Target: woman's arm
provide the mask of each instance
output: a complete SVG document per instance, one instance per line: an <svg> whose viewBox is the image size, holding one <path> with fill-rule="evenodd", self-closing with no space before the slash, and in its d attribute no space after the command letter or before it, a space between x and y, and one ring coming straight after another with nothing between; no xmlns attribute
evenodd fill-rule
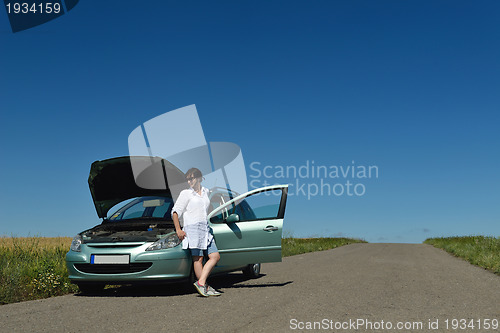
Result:
<svg viewBox="0 0 500 333"><path fill-rule="evenodd" d="M180 240L184 239L186 235L186 233L181 229L179 219L179 215L182 215L187 205L188 201L186 197L184 192L181 192L173 207L171 215L173 220L176 232Z"/></svg>
<svg viewBox="0 0 500 333"><path fill-rule="evenodd" d="M173 219L176 232L179 239L182 240L184 239L186 234L180 227L180 223L179 221L177 212L174 212L172 215L172 219Z"/></svg>

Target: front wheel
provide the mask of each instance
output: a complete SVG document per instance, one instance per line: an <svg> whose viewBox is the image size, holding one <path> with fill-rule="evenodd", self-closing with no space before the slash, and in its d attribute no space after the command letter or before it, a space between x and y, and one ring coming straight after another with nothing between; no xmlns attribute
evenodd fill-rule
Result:
<svg viewBox="0 0 500 333"><path fill-rule="evenodd" d="M261 264L259 263L255 263L257 264L251 264L247 266L242 270L244 275L247 277L252 278L257 278L260 276Z"/></svg>

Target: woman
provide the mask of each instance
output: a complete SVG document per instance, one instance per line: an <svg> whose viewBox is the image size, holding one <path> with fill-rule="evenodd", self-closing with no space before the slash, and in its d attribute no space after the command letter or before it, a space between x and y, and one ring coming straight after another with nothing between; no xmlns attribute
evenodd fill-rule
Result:
<svg viewBox="0 0 500 333"><path fill-rule="evenodd" d="M209 192L207 188L201 186L202 174L200 170L196 168L190 168L185 175L190 188L182 191L179 196L172 210L172 215L177 235L182 242L183 249L190 249L195 274L198 280L194 284L199 294L206 297L211 296L219 296L220 293L207 284L207 279L213 268L219 260L220 256L214 240L209 228L207 217L207 212L210 202L208 196ZM180 228L179 217L183 216L183 229ZM208 255L208 260L203 266L203 261L204 255Z"/></svg>

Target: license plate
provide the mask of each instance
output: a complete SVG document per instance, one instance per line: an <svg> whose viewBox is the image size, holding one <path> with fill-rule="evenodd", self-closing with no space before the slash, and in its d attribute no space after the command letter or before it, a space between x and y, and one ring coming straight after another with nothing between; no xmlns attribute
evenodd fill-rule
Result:
<svg viewBox="0 0 500 333"><path fill-rule="evenodd" d="M128 255L91 255L91 264L129 264L130 260L130 256Z"/></svg>

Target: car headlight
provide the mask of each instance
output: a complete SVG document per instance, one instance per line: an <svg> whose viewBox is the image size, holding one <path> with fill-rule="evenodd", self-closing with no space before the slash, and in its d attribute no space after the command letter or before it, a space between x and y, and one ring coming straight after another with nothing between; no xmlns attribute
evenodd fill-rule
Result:
<svg viewBox="0 0 500 333"><path fill-rule="evenodd" d="M81 252L81 249L82 239L81 235L76 235L73 239L71 245L70 250L77 252Z"/></svg>
<svg viewBox="0 0 500 333"><path fill-rule="evenodd" d="M180 244L181 242L176 233L172 233L163 238L160 239L147 248L146 251L152 251L156 250L172 248Z"/></svg>

